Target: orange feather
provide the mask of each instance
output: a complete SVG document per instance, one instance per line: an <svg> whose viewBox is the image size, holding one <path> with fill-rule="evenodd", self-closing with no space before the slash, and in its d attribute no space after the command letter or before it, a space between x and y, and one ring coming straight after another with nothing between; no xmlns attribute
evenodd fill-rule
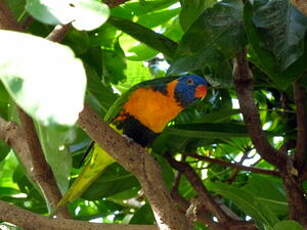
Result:
<svg viewBox="0 0 307 230"><path fill-rule="evenodd" d="M167 94L165 95L159 91L148 88L140 88L136 90L130 96L128 102L124 106L124 110L122 114L128 113L136 118L140 122L145 126L151 130L156 133L161 133L169 121L175 118L183 109L176 101L174 95L175 88L177 83L177 79L167 84ZM118 120L124 119L124 117L119 116Z"/></svg>

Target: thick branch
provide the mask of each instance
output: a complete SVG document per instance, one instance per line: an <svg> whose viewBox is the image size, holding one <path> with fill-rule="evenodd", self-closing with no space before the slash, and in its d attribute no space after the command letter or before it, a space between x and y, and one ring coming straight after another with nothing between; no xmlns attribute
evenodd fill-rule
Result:
<svg viewBox="0 0 307 230"><path fill-rule="evenodd" d="M228 167L240 169L241 170L253 172L263 174L271 175L276 176L280 176L280 174L278 171L274 170L270 170L258 168L250 167L242 165L237 163L233 163L225 161L219 159L211 158L206 156L202 156L197 154L186 154L186 155L194 158L200 160L212 163L217 164Z"/></svg>
<svg viewBox="0 0 307 230"><path fill-rule="evenodd" d="M103 121L101 119L87 104L84 109L80 114L78 122L81 128L97 143L113 157L124 167L135 175L138 179L152 207L156 217L156 219L161 230L189 230L191 227L183 214L178 211L165 185L161 176L161 172L159 167L155 160L140 146L130 141L130 142L118 134Z"/></svg>
<svg viewBox="0 0 307 230"><path fill-rule="evenodd" d="M294 89L294 98L296 106L297 128L296 148L296 152L294 162L296 168L300 171L303 169L307 159L307 99L305 91L306 90L297 83L299 82L295 82L293 87Z"/></svg>
<svg viewBox="0 0 307 230"><path fill-rule="evenodd" d="M206 188L203 184L202 181L193 169L189 164L183 162L179 162L175 160L170 156L169 155L168 160L172 167L183 173L187 178L194 188L202 202L205 207L221 222L226 222L231 220L231 218L227 216L224 212L214 200L209 193Z"/></svg>
<svg viewBox="0 0 307 230"><path fill-rule="evenodd" d="M263 159L276 166L281 170L286 166L287 156L278 151L272 147L268 141L262 128L258 110L253 99L252 94L252 75L249 68L248 63L246 59L246 51L242 51L237 55L236 60L236 64L234 67L234 79L235 87L237 94L240 106L241 111L243 115L245 123L247 126L248 132L256 149Z"/></svg>
<svg viewBox="0 0 307 230"><path fill-rule="evenodd" d="M37 183L43 193L44 197L48 204L49 211L54 210L57 204L60 200L62 196L59 190L54 176L52 171L45 158L32 118L30 117L24 112L19 108L19 116L24 134L25 140L28 143L30 155L23 157L27 157L32 160L33 170L31 170L31 176L33 180ZM66 209L61 209L57 214L57 216L65 218L69 218L69 215ZM19 155L24 155L24 151L16 153Z"/></svg>
<svg viewBox="0 0 307 230"><path fill-rule="evenodd" d="M8 222L16 225L21 227L26 230L37 230L41 229L56 230L158 230L157 226L147 225L137 225L111 224L91 223L83 221L72 220L64 219L53 219L38 215L26 210L14 206L0 200L0 220Z"/></svg>

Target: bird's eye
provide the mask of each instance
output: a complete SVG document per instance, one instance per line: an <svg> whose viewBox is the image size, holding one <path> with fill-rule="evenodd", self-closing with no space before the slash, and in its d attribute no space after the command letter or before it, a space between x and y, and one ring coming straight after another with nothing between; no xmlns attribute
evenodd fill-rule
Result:
<svg viewBox="0 0 307 230"><path fill-rule="evenodd" d="M193 79L189 78L190 79L187 79L186 83L189 85L194 85L194 83Z"/></svg>

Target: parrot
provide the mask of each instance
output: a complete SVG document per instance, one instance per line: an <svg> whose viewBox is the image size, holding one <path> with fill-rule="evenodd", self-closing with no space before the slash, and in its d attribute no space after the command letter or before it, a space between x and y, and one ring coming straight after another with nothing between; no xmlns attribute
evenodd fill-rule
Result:
<svg viewBox="0 0 307 230"><path fill-rule="evenodd" d="M175 118L179 113L194 102L205 97L207 93L208 85L207 81L202 77L192 74L187 74L180 76L174 76L159 78L142 82L136 85L126 92L113 103L104 118L106 122L110 123L112 128L144 147L148 147L152 144L156 137L160 135L169 122ZM92 151L90 158L86 162L84 167L81 171L79 176L65 194L58 204L56 209L61 207L79 197L91 184L96 179L100 176L104 169L115 161L110 155L96 144L93 144Z"/></svg>

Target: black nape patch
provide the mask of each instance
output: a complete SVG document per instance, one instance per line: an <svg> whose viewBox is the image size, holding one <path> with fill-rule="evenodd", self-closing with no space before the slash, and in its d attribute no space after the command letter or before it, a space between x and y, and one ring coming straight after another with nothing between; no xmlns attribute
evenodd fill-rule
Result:
<svg viewBox="0 0 307 230"><path fill-rule="evenodd" d="M163 95L167 95L168 91L167 93L167 85L165 84L160 84L162 85L158 85L152 86L152 88L154 91L158 91L162 93Z"/></svg>
<svg viewBox="0 0 307 230"><path fill-rule="evenodd" d="M175 91L174 95L175 97L176 102L181 106L184 108L186 108L190 103L185 100L184 96L179 93Z"/></svg>
<svg viewBox="0 0 307 230"><path fill-rule="evenodd" d="M116 125L118 129L122 129L124 134L131 138L136 142L144 147L150 145L157 136L159 136L159 133L155 133L148 128L146 127L131 115L126 113L126 115L125 113L126 119L124 120L116 121L115 124Z"/></svg>

